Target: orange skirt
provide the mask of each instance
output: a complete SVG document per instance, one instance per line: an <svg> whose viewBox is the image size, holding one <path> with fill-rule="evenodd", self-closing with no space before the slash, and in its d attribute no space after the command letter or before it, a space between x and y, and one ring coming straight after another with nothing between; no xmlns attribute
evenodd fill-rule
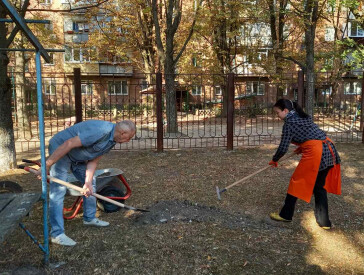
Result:
<svg viewBox="0 0 364 275"><path fill-rule="evenodd" d="M327 138L326 140L310 140L300 144L302 151L302 157L291 178L287 193L305 201L310 202L318 173L322 155L323 147L323 143L331 142L331 140ZM329 172L326 178L325 184L324 188L325 188L327 192L339 195L341 194L341 173L340 164L335 164L333 168ZM328 146L334 158L334 153L329 143Z"/></svg>

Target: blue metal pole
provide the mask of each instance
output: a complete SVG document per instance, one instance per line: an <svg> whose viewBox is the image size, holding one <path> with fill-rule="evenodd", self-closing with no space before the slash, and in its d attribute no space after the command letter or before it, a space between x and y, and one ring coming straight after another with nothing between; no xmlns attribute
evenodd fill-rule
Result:
<svg viewBox="0 0 364 275"><path fill-rule="evenodd" d="M41 60L41 56L39 50L36 53L36 65L37 87L38 114L39 124L40 142L41 164L42 188L43 212L43 222L44 244L44 263L48 265L49 257L49 252L48 231L48 212L47 189L47 181L46 168L45 149L45 145L44 122L43 104L42 89L42 81Z"/></svg>
<svg viewBox="0 0 364 275"><path fill-rule="evenodd" d="M46 252L46 250L37 240L26 227L24 224L20 223L19 224L19 225L31 239L45 254Z"/></svg>

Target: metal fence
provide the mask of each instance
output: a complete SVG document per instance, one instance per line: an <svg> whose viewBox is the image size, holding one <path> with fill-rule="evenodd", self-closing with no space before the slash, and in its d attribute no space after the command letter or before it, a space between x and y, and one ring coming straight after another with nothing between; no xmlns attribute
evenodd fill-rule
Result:
<svg viewBox="0 0 364 275"><path fill-rule="evenodd" d="M117 144L115 150L164 149L220 147L231 147L279 143L283 123L273 115L272 106L281 96L297 100L304 104L305 84L302 74L296 73L288 74L276 79L266 76L228 74L230 75L175 75L177 119L177 133L168 133L166 125L167 118L165 98L166 86L161 74L153 75L139 75L111 74L97 75L81 73L75 70L74 74L56 73L43 75L43 82L46 141L56 133L81 120L100 119L115 122L120 120L129 119L135 122L137 127L136 137L126 144ZM362 80L354 76L339 79L332 83L330 73L317 74L314 115L315 123L337 142L361 142L363 129L362 98ZM27 151L37 148L39 144L35 74L11 72L10 76L13 84L13 113L17 151ZM161 103L157 109L159 99Z"/></svg>

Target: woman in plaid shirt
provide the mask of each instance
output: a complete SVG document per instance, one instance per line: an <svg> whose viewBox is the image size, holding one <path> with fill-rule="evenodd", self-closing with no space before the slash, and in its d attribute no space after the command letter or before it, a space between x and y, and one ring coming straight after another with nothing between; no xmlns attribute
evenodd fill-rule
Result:
<svg viewBox="0 0 364 275"><path fill-rule="evenodd" d="M303 111L297 103L287 99L280 99L275 104L273 108L279 118L285 122L283 126L281 142L275 154L269 164L276 167L278 166L278 161L288 150L290 143L300 146L294 151L303 155L291 178L286 197L284 206L279 213L271 213L270 216L272 220L288 222L291 221L294 213L294 209L297 198L310 202L312 194L314 194L315 200L315 214L316 220L319 226L325 229L331 229L331 224L328 213L327 192L337 194L341 194L340 157L333 143L319 127L313 122L311 117Z"/></svg>

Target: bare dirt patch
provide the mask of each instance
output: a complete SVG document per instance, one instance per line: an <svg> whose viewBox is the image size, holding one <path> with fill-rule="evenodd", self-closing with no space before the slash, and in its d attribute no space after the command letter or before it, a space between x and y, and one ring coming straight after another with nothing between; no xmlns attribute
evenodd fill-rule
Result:
<svg viewBox="0 0 364 275"><path fill-rule="evenodd" d="M81 214L71 221L66 221L66 233L79 243L74 247L69 248L51 245L51 263L64 263L58 268L42 267L42 255L38 249L19 228L2 245L0 256L0 272L11 272L20 268L31 268L47 274L274 274L364 274L364 210L364 175L362 171L364 164L363 144L337 144L343 161L343 196L329 195L329 209L334 228L330 231L323 231L316 225L313 214L313 201L309 204L300 201L297 205L293 222L284 225L270 220L268 214L279 209L283 202L289 179L298 161L296 156L277 169L269 169L246 182L230 189L222 195L222 201L218 201L215 186L222 188L264 167L273 155L275 147L267 146L260 148L243 148L229 152L222 149L170 151L160 154L152 152L112 152L103 158L99 168L117 168L122 169L133 191L131 198L125 202L132 206L150 209L148 213L121 211L109 214L98 212L101 218L111 223L110 227L104 229L83 227ZM0 180L10 180L18 182L25 192L40 191L40 182L32 175L16 170L0 175ZM24 223L40 240L42 229L42 206L39 202L34 208L30 217L24 219ZM66 204L73 203L74 197L67 197Z"/></svg>
<svg viewBox="0 0 364 275"><path fill-rule="evenodd" d="M147 209L150 211L139 215L135 214L135 224L140 225L152 225L173 222L182 222L189 223L198 222L196 223L207 222L230 229L240 229L253 228L263 230L272 229L273 227L277 227L277 224L270 222L265 222L257 221L250 216L239 213L234 214L214 206L207 206L189 201L179 201L176 200L172 201L164 201L158 202ZM278 230L285 229L284 225L278 227Z"/></svg>

